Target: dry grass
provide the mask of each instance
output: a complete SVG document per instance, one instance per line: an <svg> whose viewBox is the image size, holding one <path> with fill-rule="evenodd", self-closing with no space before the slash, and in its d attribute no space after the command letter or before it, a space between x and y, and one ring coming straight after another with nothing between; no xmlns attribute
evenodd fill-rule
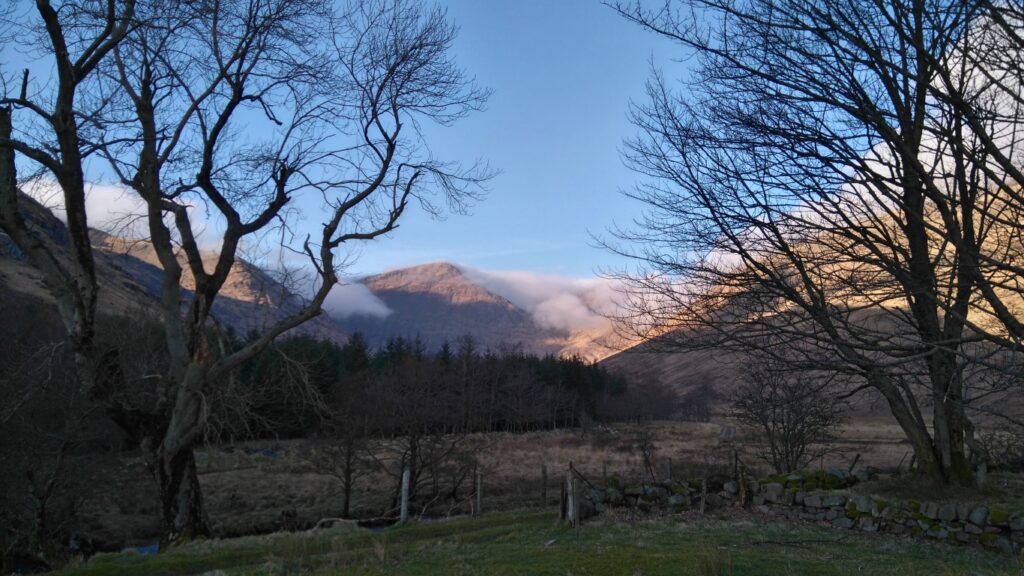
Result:
<svg viewBox="0 0 1024 576"><path fill-rule="evenodd" d="M540 506L543 488L542 469L546 469L548 506L558 502L558 483L570 462L595 484L603 483L603 474L628 482L646 479L638 441L647 433L654 448L654 470L661 480L666 476L670 460L674 478L690 478L725 469L732 448L738 449L744 462L768 472L755 458L756 436L724 418L706 422L663 422L593 427L588 430L541 431L520 434L498 433L473 435L469 440L476 448L484 480L484 508L491 511ZM233 535L312 526L318 519L340 515L340 487L334 478L317 472L302 458L309 442L297 440L253 442L204 448L197 455L209 516L216 534ZM105 532L112 541L129 539L144 540L157 536L160 524L154 507L155 491L140 459L124 459L109 479L97 484L102 489L84 504L80 518L83 533ZM849 421L841 431L836 451L814 465L847 467L856 453L861 453L861 464L894 468L909 450L897 426L881 418L860 418ZM377 516L390 505L394 480L379 472L361 479L353 496L353 516ZM431 514L447 514L451 503L438 501ZM734 438L722 436L723 427L737 427ZM272 448L272 457L250 452ZM468 512L468 500L453 512ZM132 527L133 537L118 527Z"/></svg>

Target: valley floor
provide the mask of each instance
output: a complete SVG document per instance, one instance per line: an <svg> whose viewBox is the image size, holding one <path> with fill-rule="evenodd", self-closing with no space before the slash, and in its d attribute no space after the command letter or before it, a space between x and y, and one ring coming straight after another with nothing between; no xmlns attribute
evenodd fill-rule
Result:
<svg viewBox="0 0 1024 576"><path fill-rule="evenodd" d="M208 576L251 574L282 575L358 574L433 575L643 575L864 574L891 575L1024 574L1020 561L977 550L938 545L911 540L836 531L821 527L789 524L757 516L724 519L690 516L632 522L622 518L606 518L589 522L577 531L558 523L554 509L498 512L477 517L391 528L377 532L352 527L193 543L153 557L128 553L102 555L58 573L67 576L204 574Z"/></svg>

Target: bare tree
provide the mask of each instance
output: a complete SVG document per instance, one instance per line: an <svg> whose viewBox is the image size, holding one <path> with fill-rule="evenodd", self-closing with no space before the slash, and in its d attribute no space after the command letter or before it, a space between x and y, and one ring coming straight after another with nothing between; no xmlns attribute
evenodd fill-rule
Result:
<svg viewBox="0 0 1024 576"><path fill-rule="evenodd" d="M208 532L192 452L208 421L207 395L234 369L280 335L320 314L322 303L338 279L338 249L353 242L373 239L394 230L412 201L436 215L445 205L456 212L477 197L491 171L477 165L466 168L434 159L421 136L419 122L432 121L445 126L482 107L487 95L453 63L448 52L456 32L442 10L402 0L369 0L338 5L328 0L220 1L182 0L172 1L97 0L58 7L38 1L38 22L25 25L44 40L41 50L55 61L54 82L38 82L4 69L6 93L0 102L0 226L43 274L58 303L77 361L82 388L101 401L125 386L115 350L100 355L94 347L97 282L85 208L86 158L103 157L119 183L132 190L145 205L144 227L163 269L160 303L170 366L156 384L160 399L141 434L159 487L168 543ZM211 311L244 242L259 242L273 226L279 226L278 248L305 255L316 274L311 295L299 311L269 327L244 347L229 352L220 346ZM16 158L58 182L68 220L71 254L64 254L22 217ZM301 207L319 204L322 218L314 235L290 237L289 216ZM212 261L204 259L202 231L214 231L219 248ZM210 214L208 224L197 220L199 206ZM186 277L194 287L188 299L183 288Z"/></svg>
<svg viewBox="0 0 1024 576"><path fill-rule="evenodd" d="M968 59L953 57L987 13L979 3L912 0L889 3L695 0L667 3L658 11L623 2L615 6L621 15L691 50L698 62L686 96L679 95L657 71L648 85L649 102L632 110L643 135L628 145L627 162L649 179L630 194L651 209L635 231L619 231L638 248L618 248L645 263L645 272L631 277L635 306L626 323L643 336L658 336L669 346L730 348L772 355L800 369L823 370L857 378L863 387L879 391L913 446L925 473L937 480L968 485L972 478L965 445L971 425L965 413L963 369L979 357L970 348L985 333L975 320L994 311L981 305L981 294L996 281L976 269L977 246L996 253L1007 250L997 208L987 201L994 184L1007 179L1007 172L983 168L955 118L965 111L940 98L943 75L964 79L976 74ZM786 344L765 349L764 341Z"/></svg>
<svg viewBox="0 0 1024 576"><path fill-rule="evenodd" d="M759 455L778 473L787 473L806 467L810 462L826 453L834 431L841 421L840 406L827 386L827 382L807 374L794 373L781 363L760 359L748 362L743 380L732 396L733 415L741 421L755 428L764 439L768 447Z"/></svg>

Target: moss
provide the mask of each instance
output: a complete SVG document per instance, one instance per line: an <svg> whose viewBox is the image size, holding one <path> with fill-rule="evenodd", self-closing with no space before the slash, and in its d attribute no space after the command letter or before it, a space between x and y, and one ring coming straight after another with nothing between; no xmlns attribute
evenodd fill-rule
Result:
<svg viewBox="0 0 1024 576"><path fill-rule="evenodd" d="M998 508L994 508L989 510L989 514L988 519L989 523L994 524L1005 524L1009 522L1010 513L1004 509Z"/></svg>
<svg viewBox="0 0 1024 576"><path fill-rule="evenodd" d="M617 477L613 476L609 477L607 483L609 487L617 488L621 488L621 480Z"/></svg>
<svg viewBox="0 0 1024 576"><path fill-rule="evenodd" d="M776 474L778 475L771 475L763 478L758 481L763 486L772 483L776 483L785 485L787 481L787 475Z"/></svg>
<svg viewBox="0 0 1024 576"><path fill-rule="evenodd" d="M979 535L978 534L978 538L981 543L992 543L996 542L999 538L1001 534L993 533L984 533Z"/></svg>
<svg viewBox="0 0 1024 576"><path fill-rule="evenodd" d="M678 485L672 487L671 490L672 493L678 495L686 495L690 492L686 486Z"/></svg>
<svg viewBox="0 0 1024 576"><path fill-rule="evenodd" d="M906 503L906 507L910 510L915 513L919 513L921 509L921 505L919 501L911 500Z"/></svg>

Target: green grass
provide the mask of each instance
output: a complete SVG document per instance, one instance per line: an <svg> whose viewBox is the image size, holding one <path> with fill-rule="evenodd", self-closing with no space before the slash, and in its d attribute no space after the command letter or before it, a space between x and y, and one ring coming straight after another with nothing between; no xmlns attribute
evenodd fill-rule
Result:
<svg viewBox="0 0 1024 576"><path fill-rule="evenodd" d="M102 555L58 573L67 576L138 574L157 575L313 574L406 575L616 575L635 576L706 574L871 574L886 575L1023 574L1020 562L977 550L756 519L623 522L595 521L576 531L558 524L550 510L498 513L441 523L412 525L374 533L353 528L193 543L156 556L143 557L132 554Z"/></svg>

